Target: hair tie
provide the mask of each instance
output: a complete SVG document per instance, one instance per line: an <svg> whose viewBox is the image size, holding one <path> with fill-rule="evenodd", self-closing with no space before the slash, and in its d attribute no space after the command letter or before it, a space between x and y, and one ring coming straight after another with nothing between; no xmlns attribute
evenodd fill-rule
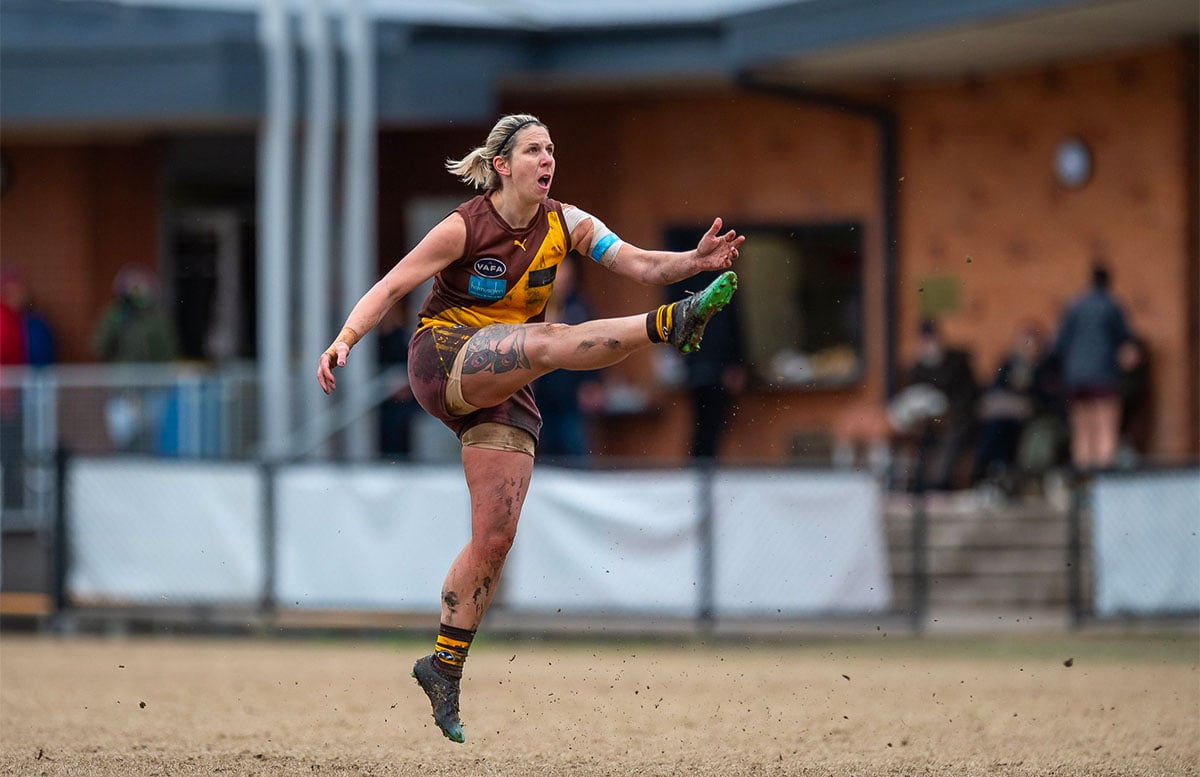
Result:
<svg viewBox="0 0 1200 777"><path fill-rule="evenodd" d="M503 156L503 151L513 139L516 133L525 127L532 124L540 124L540 121L536 119L529 119L517 124L506 136L504 140L500 145L496 153L497 156Z"/></svg>

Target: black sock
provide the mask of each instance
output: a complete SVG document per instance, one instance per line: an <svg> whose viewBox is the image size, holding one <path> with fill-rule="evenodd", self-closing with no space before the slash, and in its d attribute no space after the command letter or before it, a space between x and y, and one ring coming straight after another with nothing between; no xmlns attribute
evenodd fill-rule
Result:
<svg viewBox="0 0 1200 777"><path fill-rule="evenodd" d="M673 316L676 303L659 306L656 310L647 314L646 323L648 337L652 343L666 343L673 328Z"/></svg>

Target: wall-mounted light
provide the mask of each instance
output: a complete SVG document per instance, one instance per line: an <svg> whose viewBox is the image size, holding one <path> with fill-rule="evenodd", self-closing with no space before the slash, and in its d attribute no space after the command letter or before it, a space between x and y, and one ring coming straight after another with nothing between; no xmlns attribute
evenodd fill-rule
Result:
<svg viewBox="0 0 1200 777"><path fill-rule="evenodd" d="M1064 186L1074 189L1082 187L1091 178L1093 167L1093 160L1091 150L1083 140L1077 137L1070 137L1061 141L1056 147L1054 153L1054 171L1056 180Z"/></svg>

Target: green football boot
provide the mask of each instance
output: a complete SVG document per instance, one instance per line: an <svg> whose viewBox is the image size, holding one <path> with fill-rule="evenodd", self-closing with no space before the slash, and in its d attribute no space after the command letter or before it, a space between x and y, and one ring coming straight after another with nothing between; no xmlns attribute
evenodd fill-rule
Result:
<svg viewBox="0 0 1200 777"><path fill-rule="evenodd" d="M704 289L672 305L672 322L668 342L683 354L691 353L699 349L705 327L709 320L730 302L738 285L738 279L734 271L726 271Z"/></svg>

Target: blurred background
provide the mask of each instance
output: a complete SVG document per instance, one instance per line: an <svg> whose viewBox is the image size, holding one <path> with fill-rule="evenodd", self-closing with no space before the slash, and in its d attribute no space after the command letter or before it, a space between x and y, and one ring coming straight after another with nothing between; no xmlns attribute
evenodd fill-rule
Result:
<svg viewBox="0 0 1200 777"><path fill-rule="evenodd" d="M551 128L558 164L552 196L594 212L626 240L647 247L690 249L716 216L748 238L738 265L741 291L693 360L649 349L602 373L553 377L537 387L547 417L539 470L492 622L516 629L653 621L663 628L806 629L828 622L1079 625L1108 618L1195 618L1200 608L1200 137L1199 10L1193 0L762 0L418 3L405 0L0 0L0 272L3 283L3 481L0 608L6 624L52 629L116 623L312 628L432 623L442 573L469 529L456 440L412 405L403 361L419 293L362 343L331 400L316 387L314 365L359 295L469 192L443 168L480 143L501 113L534 113ZM666 290L635 285L581 259L559 315L617 316L648 309L704 281ZM1081 336L1069 310L1083 297L1102 297L1122 326ZM1110 344L1104 382L1074 381L1075 360L1094 357L1096 338ZM1098 398L1114 409L1094 432L1080 425L1080 404ZM1108 441L1097 459L1080 448L1085 432Z"/></svg>

